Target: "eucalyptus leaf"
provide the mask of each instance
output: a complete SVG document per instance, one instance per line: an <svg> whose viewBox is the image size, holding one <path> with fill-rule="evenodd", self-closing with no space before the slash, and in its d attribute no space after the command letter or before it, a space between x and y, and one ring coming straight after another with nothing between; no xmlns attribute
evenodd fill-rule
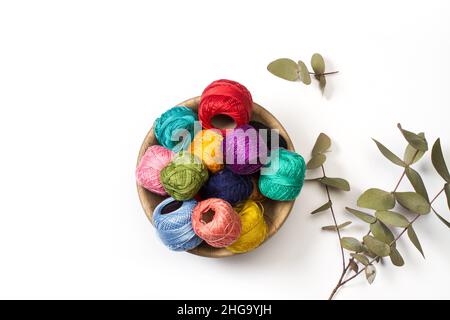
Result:
<svg viewBox="0 0 450 320"><path fill-rule="evenodd" d="M332 203L333 202L329 201L320 207L316 209L312 212L311 213L311 214L315 214L326 210L330 208L332 204Z"/></svg>
<svg viewBox="0 0 450 320"><path fill-rule="evenodd" d="M326 84L326 79L325 75L321 75L318 77L319 83L319 87L322 93L323 95L325 90Z"/></svg>
<svg viewBox="0 0 450 320"><path fill-rule="evenodd" d="M365 266L367 266L369 263L369 259L365 256L361 254L359 254L351 253L350 255L356 260Z"/></svg>
<svg viewBox="0 0 450 320"><path fill-rule="evenodd" d="M365 270L365 272L366 278L369 284L372 284L374 281L376 277L376 268L372 265L368 265Z"/></svg>
<svg viewBox="0 0 450 320"><path fill-rule="evenodd" d="M424 197L419 194L415 192L394 192L395 197L400 205L414 213L421 214L421 215L430 213L431 207L429 203Z"/></svg>
<svg viewBox="0 0 450 320"><path fill-rule="evenodd" d="M313 148L312 153L313 156L318 154L326 152L331 146L331 140L326 134L322 133L320 133L317 139Z"/></svg>
<svg viewBox="0 0 450 320"><path fill-rule="evenodd" d="M363 250L362 252L369 257L373 259L377 257L377 255L369 250L367 247L368 246L363 245Z"/></svg>
<svg viewBox="0 0 450 320"><path fill-rule="evenodd" d="M425 138L418 135L402 128L401 124L398 124L398 127L402 133L405 138L411 146L417 150L423 151L424 152L428 150L428 144Z"/></svg>
<svg viewBox="0 0 450 320"><path fill-rule="evenodd" d="M333 225L327 226L322 227L322 230L329 231L335 231L340 230L346 227L352 223L351 221L348 221L338 225L337 228Z"/></svg>
<svg viewBox="0 0 450 320"><path fill-rule="evenodd" d="M446 183L444 187L445 193L447 200L448 207L450 210L450 184L448 183Z"/></svg>
<svg viewBox="0 0 450 320"><path fill-rule="evenodd" d="M404 170L406 170L406 175L411 184L416 192L426 199L426 201L429 202L429 196L423 181L419 173L410 167L408 167Z"/></svg>
<svg viewBox="0 0 450 320"><path fill-rule="evenodd" d="M404 157L404 162L408 164L409 165L411 165L417 162L422 158L425 153L425 152L415 149L414 147L409 144L408 145L405 150ZM424 138L425 140L425 136L423 132L421 133L419 133L418 136Z"/></svg>
<svg viewBox="0 0 450 320"><path fill-rule="evenodd" d="M370 229L374 237L379 240L387 244L387 245L391 245L395 247L396 245L394 242L395 238L392 232L383 222L379 221L375 223L370 225Z"/></svg>
<svg viewBox="0 0 450 320"><path fill-rule="evenodd" d="M325 73L325 63L323 57L318 53L314 53L311 58L311 65L313 69L315 74L320 74L318 75Z"/></svg>
<svg viewBox="0 0 450 320"><path fill-rule="evenodd" d="M326 160L326 155L324 154L319 154L321 153L314 155L308 162L306 166L306 169L309 170L316 169L320 167L324 164Z"/></svg>
<svg viewBox="0 0 450 320"><path fill-rule="evenodd" d="M389 160L393 163L399 166L404 167L406 166L405 162L387 148L382 144L376 140L374 139L372 139L376 144L381 153Z"/></svg>
<svg viewBox="0 0 450 320"><path fill-rule="evenodd" d="M378 220L373 216L371 215L361 211L347 207L346 206L346 210L361 220L367 223L371 224L376 222Z"/></svg>
<svg viewBox="0 0 450 320"><path fill-rule="evenodd" d="M270 72L276 76L289 81L294 81L298 80L299 75L298 74L298 64L294 61L290 59L286 58L282 58L274 61L269 64L267 68L269 72Z"/></svg>
<svg viewBox="0 0 450 320"><path fill-rule="evenodd" d="M435 214L439 219L442 223L444 223L449 229L450 227L450 222L448 221L435 211L433 210Z"/></svg>
<svg viewBox="0 0 450 320"><path fill-rule="evenodd" d="M350 269L356 273L358 273L359 269L358 265L352 260L350 260L349 265Z"/></svg>
<svg viewBox="0 0 450 320"><path fill-rule="evenodd" d="M350 237L344 237L341 239L341 243L342 247L350 251L356 252L360 252L363 251L363 247L362 243L358 240L354 238Z"/></svg>
<svg viewBox="0 0 450 320"><path fill-rule="evenodd" d="M395 205L395 201L394 197L391 193L375 188L371 188L366 191L358 198L357 203L359 207L372 209L377 210L387 210L392 209Z"/></svg>
<svg viewBox="0 0 450 320"><path fill-rule="evenodd" d="M350 191L350 186L348 182L344 179L340 178L336 178L324 177L320 179L319 178L319 182L330 187L336 188L345 191Z"/></svg>
<svg viewBox="0 0 450 320"><path fill-rule="evenodd" d="M396 266L400 267L404 265L404 261L399 251L395 248L391 248L390 258L392 263Z"/></svg>
<svg viewBox="0 0 450 320"><path fill-rule="evenodd" d="M307 85L311 84L311 79L308 68L307 67L303 61L298 61L299 73L300 80L305 84Z"/></svg>
<svg viewBox="0 0 450 320"><path fill-rule="evenodd" d="M415 232L412 226L413 225L410 225L407 230L407 234L410 240L417 249L422 255L425 258L423 250L416 233Z"/></svg>
<svg viewBox="0 0 450 320"><path fill-rule="evenodd" d="M442 150L440 142L440 139L437 139L432 149L432 163L436 170L443 179L448 183L450 183L450 174L447 167L445 160L443 156Z"/></svg>
<svg viewBox="0 0 450 320"><path fill-rule="evenodd" d="M390 253L390 246L385 243L369 235L368 235L363 238L364 243L368 248L370 250L378 256L383 257L387 257Z"/></svg>
<svg viewBox="0 0 450 320"><path fill-rule="evenodd" d="M404 216L399 213L391 211L377 211L375 215L381 221L385 224L388 225L395 227L399 227L404 228L408 227L410 223L409 222Z"/></svg>

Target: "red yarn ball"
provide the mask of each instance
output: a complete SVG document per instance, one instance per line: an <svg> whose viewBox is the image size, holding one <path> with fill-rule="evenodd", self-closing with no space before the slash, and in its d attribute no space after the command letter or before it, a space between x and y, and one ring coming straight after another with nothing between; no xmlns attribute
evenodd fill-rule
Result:
<svg viewBox="0 0 450 320"><path fill-rule="evenodd" d="M242 226L239 214L237 213L229 203L224 200L217 198L209 198L209 199L199 202L192 212L192 226L196 234L212 247L221 248L229 246L239 238Z"/></svg>
<svg viewBox="0 0 450 320"><path fill-rule="evenodd" d="M208 129L214 128L213 124L211 122L213 117L219 115L224 115L233 119L237 127L249 123L253 106L253 102L251 94L246 87L239 83L234 81L222 79L213 82L204 90L202 94L198 112L203 128ZM216 128L222 131L225 131L221 128Z"/></svg>

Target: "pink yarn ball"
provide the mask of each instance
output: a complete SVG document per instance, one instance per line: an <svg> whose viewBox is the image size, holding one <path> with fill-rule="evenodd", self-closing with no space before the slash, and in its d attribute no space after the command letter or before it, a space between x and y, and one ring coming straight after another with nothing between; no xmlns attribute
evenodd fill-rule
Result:
<svg viewBox="0 0 450 320"><path fill-rule="evenodd" d="M195 233L207 243L213 247L220 248L226 247L232 244L239 238L241 231L241 221L239 216L230 204L224 200L217 198L209 198L209 199L199 202L193 211L192 218L192 225Z"/></svg>
<svg viewBox="0 0 450 320"><path fill-rule="evenodd" d="M161 170L169 164L176 153L159 145L153 145L148 148L143 156L140 161L135 171L137 183L148 190L154 193L164 196L168 195L164 189L160 181L160 174Z"/></svg>

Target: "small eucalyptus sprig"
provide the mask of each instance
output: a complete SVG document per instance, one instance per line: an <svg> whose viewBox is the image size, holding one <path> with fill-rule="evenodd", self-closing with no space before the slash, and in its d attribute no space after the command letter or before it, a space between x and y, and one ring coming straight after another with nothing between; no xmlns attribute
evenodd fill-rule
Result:
<svg viewBox="0 0 450 320"><path fill-rule="evenodd" d="M324 186L327 196L328 201L317 209L311 212L312 215L329 210L333 221L333 225L326 226L322 227L322 230L332 231L336 231L339 239L339 244L341 241L341 234L340 230L346 227L352 223L351 221L347 221L338 225L336 216L331 197L330 188L346 191L350 191L350 185L347 180L340 178L331 178L326 175L324 164L327 158L325 153L328 152L331 146L331 140L325 133L320 133L311 152L312 157L308 162L306 168L310 170L321 168L322 173L322 177L313 179L307 179L307 181L316 181ZM343 247L341 244L340 248L343 268L345 268L346 261Z"/></svg>
<svg viewBox="0 0 450 320"><path fill-rule="evenodd" d="M308 68L304 62L299 60L297 64L294 60L287 58L281 58L271 62L267 67L268 71L276 76L289 81L297 81L299 80L306 85L311 85L311 75L313 75L315 79L319 81L319 86L323 95L326 85L326 76L329 75L338 73L338 71L329 72L325 72L325 63L322 55L318 53L314 53L311 58L311 66L314 72L310 72Z"/></svg>
<svg viewBox="0 0 450 320"><path fill-rule="evenodd" d="M369 225L369 230L361 240L351 237L343 237L338 233L342 256L343 266L341 275L329 298L332 299L340 288L364 272L367 280L370 284L375 280L376 274L375 263L380 262L384 258L389 257L393 265L400 267L404 265L404 261L397 247L398 240L406 233L409 239L419 252L424 256L423 250L413 226L421 216L425 215L432 211L450 229L450 223L435 211L433 204L444 191L446 193L448 206L450 210L450 175L444 159L439 138L432 148L432 163L438 173L445 181L443 188L430 200L427 190L420 175L412 166L420 160L428 150L428 144L424 133L416 134L402 128L399 123L398 127L408 143L402 159L392 152L381 143L374 140L381 153L391 162L404 169L392 192L385 191L377 188L371 188L365 191L357 200L357 207L374 210L374 214L347 207L346 210L355 217ZM414 191L398 192L400 185L405 177L408 179ZM393 211L397 204L405 209L407 215L412 215L412 220L403 214ZM337 224L335 216L333 211L333 219L335 223L335 228L328 228L324 230L340 230L339 226L350 225L350 221L341 225ZM350 252L347 264L344 249ZM314 163L314 154L309 163ZM309 168L314 169L315 165ZM398 229L398 233L393 235Z"/></svg>

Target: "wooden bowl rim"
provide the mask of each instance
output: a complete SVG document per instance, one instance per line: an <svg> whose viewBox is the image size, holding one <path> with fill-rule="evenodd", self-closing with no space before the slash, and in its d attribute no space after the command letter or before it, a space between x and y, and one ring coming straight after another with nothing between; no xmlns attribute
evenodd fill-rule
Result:
<svg viewBox="0 0 450 320"><path fill-rule="evenodd" d="M200 246L188 251L191 254L197 255L202 257L217 258L227 257L240 254L242 253L234 253L224 248L214 248L207 245L200 245ZM287 143L289 151L295 151L291 138L283 126L273 114L257 103L253 102L253 112L257 111L267 117L272 121L276 128L280 130ZM269 240L282 226L290 214L294 205L295 200L291 201L284 201L281 203L285 204L286 208L284 215L280 216L281 220L277 225L274 224L270 225L270 220L268 221L269 225L269 232L263 244ZM148 191L136 183L139 199L142 207L147 217L153 226L153 221L152 217L153 213L150 202L147 196ZM145 137L139 151L136 167L137 167L143 155L151 144L151 141L155 139L153 128L152 126ZM177 104L177 106L185 106L191 108L197 107L200 101L200 95ZM269 218L265 215L266 220ZM268 201L275 201L273 200L265 200Z"/></svg>

